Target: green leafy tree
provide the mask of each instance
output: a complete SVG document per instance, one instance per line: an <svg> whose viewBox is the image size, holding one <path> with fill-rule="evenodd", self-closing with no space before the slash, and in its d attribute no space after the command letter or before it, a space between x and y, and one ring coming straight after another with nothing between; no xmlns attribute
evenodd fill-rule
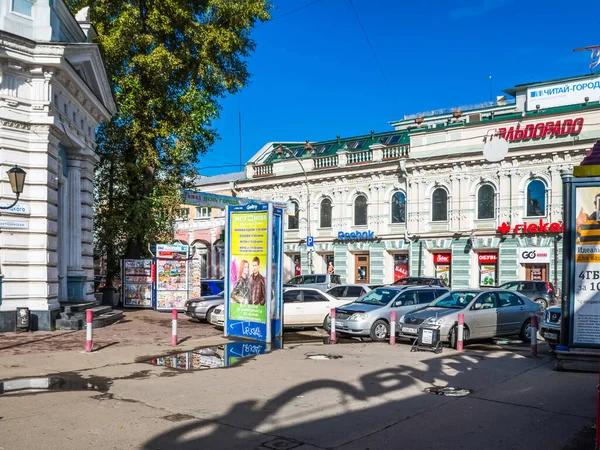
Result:
<svg viewBox="0 0 600 450"><path fill-rule="evenodd" d="M211 124L219 115L219 100L228 93L235 93L248 83L247 59L256 46L250 33L257 22L269 20L271 5L268 0L136 0L69 0L68 5L73 13L90 6L90 18L98 33L97 41L102 48L119 111L111 122L100 127L97 138L98 150L101 159L96 175L96 246L98 251L107 257L107 285L118 272L118 255L133 258L147 256L149 244L171 239L173 219L180 203L180 193L196 175L199 157L209 149L218 136Z"/></svg>

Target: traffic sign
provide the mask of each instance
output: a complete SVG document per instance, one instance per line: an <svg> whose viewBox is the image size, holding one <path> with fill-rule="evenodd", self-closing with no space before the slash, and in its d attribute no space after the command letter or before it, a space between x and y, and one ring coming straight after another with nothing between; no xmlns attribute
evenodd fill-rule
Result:
<svg viewBox="0 0 600 450"><path fill-rule="evenodd" d="M314 237L312 236L307 236L306 241L307 248L308 247L313 247L314 245Z"/></svg>

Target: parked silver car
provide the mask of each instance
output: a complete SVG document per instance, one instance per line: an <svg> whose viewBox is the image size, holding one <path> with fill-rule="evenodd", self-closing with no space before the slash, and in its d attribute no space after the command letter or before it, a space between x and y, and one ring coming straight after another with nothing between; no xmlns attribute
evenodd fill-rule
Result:
<svg viewBox="0 0 600 450"><path fill-rule="evenodd" d="M359 284L344 284L333 287L326 292L336 298L345 300L349 302L353 301L370 291L376 287L373 285Z"/></svg>
<svg viewBox="0 0 600 450"><path fill-rule="evenodd" d="M285 287L299 286L319 289L324 292L341 283L341 279L339 275L331 274L306 274L297 276L289 280L284 286Z"/></svg>
<svg viewBox="0 0 600 450"><path fill-rule="evenodd" d="M413 339L417 337L419 326L424 325L440 328L440 339L444 342L449 342L452 347L456 349L458 314L464 313L464 341L501 336L519 335L520 339L525 341L530 339L531 327L531 316L535 314L541 319L543 315L543 307L539 304L534 302L524 295L513 291L495 289L493 290L456 290L443 295L425 309L408 313L398 319L400 336Z"/></svg>
<svg viewBox="0 0 600 450"><path fill-rule="evenodd" d="M337 333L358 336L368 336L375 341L384 341L389 334L390 312L395 311L398 318L403 314L422 307L432 302L439 296L447 293L449 289L441 287L432 287L420 286L410 287L401 286L397 287L380 287L370 291L352 303L336 308L335 324Z"/></svg>
<svg viewBox="0 0 600 450"><path fill-rule="evenodd" d="M215 308L216 307L224 304L224 292L220 292L219 294L206 296L189 300L185 304L185 314L189 317L201 320L205 320L210 323L211 315Z"/></svg>

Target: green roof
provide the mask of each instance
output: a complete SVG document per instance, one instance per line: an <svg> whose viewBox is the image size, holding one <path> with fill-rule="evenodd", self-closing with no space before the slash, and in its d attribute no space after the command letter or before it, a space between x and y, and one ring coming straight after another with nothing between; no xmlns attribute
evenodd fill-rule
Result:
<svg viewBox="0 0 600 450"><path fill-rule="evenodd" d="M341 138L332 140L315 142L310 143L313 150L312 154L307 153L304 148L306 144L301 144L289 145L274 143L274 150L271 154L265 161L266 164L282 159L286 159L285 154L277 155L276 150L280 145L291 152L298 158L331 156L336 154L339 150L345 150L349 152L357 152L367 150L374 144L380 144L391 147L405 145L409 145L410 141L407 131L393 131L389 132L377 133L367 135L357 136L346 138ZM288 159L293 157L287 156Z"/></svg>

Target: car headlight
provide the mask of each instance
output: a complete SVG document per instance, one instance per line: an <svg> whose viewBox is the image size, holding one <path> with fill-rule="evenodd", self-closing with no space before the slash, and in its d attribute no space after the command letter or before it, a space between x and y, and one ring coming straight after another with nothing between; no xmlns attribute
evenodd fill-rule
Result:
<svg viewBox="0 0 600 450"><path fill-rule="evenodd" d="M445 322L445 318L439 318L437 319L433 317L431 317L425 320L425 324L432 325L441 325Z"/></svg>
<svg viewBox="0 0 600 450"><path fill-rule="evenodd" d="M196 301L195 306L205 306L205 303L203 302L197 302Z"/></svg>
<svg viewBox="0 0 600 450"><path fill-rule="evenodd" d="M399 323L405 323L405 315L402 315L399 319Z"/></svg>
<svg viewBox="0 0 600 450"><path fill-rule="evenodd" d="M364 320L368 318L368 314L364 313L355 313L348 319L351 320Z"/></svg>

